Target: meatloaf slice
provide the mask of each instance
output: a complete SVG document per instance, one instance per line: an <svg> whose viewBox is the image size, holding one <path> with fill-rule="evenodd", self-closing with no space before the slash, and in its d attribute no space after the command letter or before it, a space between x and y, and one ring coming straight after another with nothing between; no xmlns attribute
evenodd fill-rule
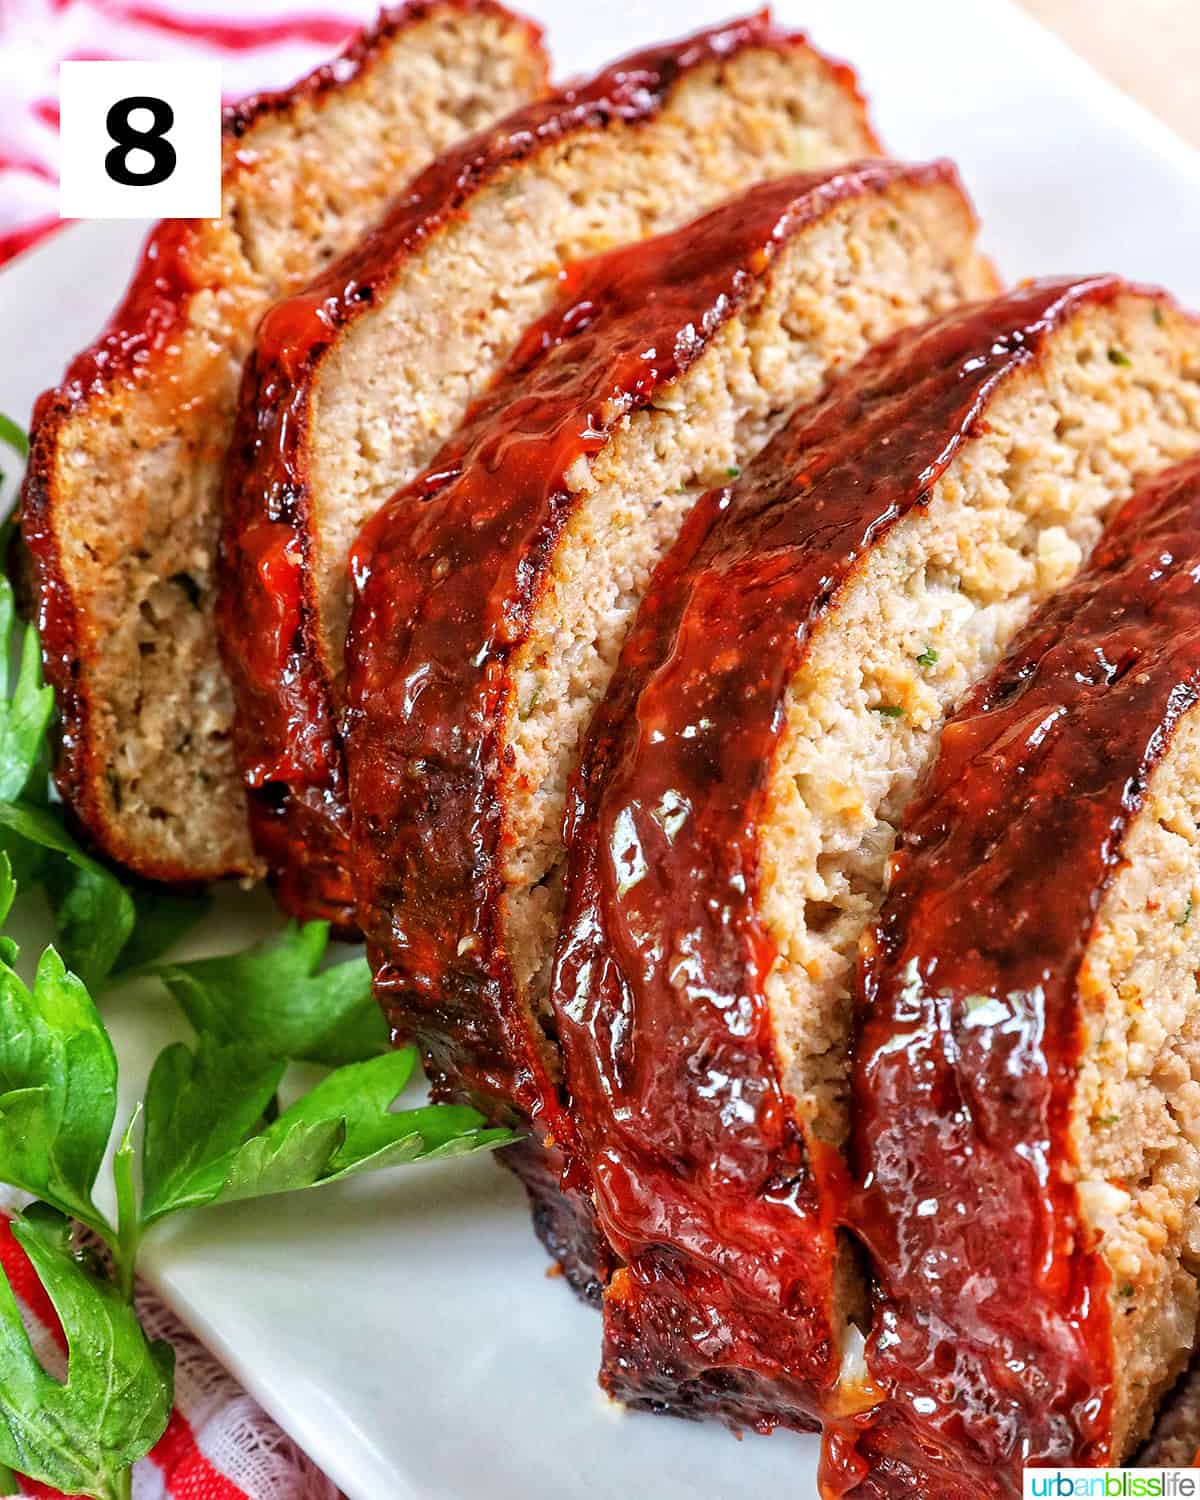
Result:
<svg viewBox="0 0 1200 1500"><path fill-rule="evenodd" d="M1156 1404L1189 1361L1200 1299L1200 988L1200 462L1194 459L1145 486L1111 524L1086 571L1033 617L1003 660L946 724L936 765L905 816L888 899L863 954L863 1009L854 1076L854 1151L862 1188L852 1222L870 1245L880 1286L866 1359L871 1376L891 1398L858 1446L878 1471L861 1486L862 1495L1020 1496L1023 1464L1119 1465L1148 1433Z"/></svg>
<svg viewBox="0 0 1200 1500"><path fill-rule="evenodd" d="M281 901L290 911L352 923L353 905L346 868L348 823L338 729L349 594L347 556L358 527L425 467L514 349L524 329L558 298L565 263L670 229L756 181L871 153L876 145L851 73L811 51L802 37L777 32L764 13L623 59L589 81L522 111L434 164L362 248L264 321L243 388L241 422L230 471L223 628L226 657L239 705L238 736L256 844L275 873Z"/></svg>
<svg viewBox="0 0 1200 1500"><path fill-rule="evenodd" d="M61 385L37 405L21 524L32 559L48 677L54 686L63 727L57 776L62 793L100 850L142 874L161 880L202 879L256 871L231 738L233 700L218 657L213 612L223 459L233 423L241 367L260 315L274 299L293 291L360 236L409 177L450 142L543 91L546 64L537 29L487 0L424 0L388 14L343 56L286 92L254 98L226 114L223 149L223 215L219 220L166 221L153 230L128 292L103 336L72 363Z"/></svg>
<svg viewBox="0 0 1200 1500"><path fill-rule="evenodd" d="M507 369L425 474L398 495L365 527L352 556L358 590L349 645L348 746L361 920L392 1025L423 1044L439 1094L474 1097L493 1113L534 1118L553 1107L557 1066L539 1019L558 912L559 832L567 782L590 711L602 693L648 575L696 497L754 453L792 402L818 394L832 366L859 356L871 339L991 283L991 271L973 255L974 217L951 167L876 163L764 184L680 231L575 266L562 301L527 333Z"/></svg>
<svg viewBox="0 0 1200 1500"><path fill-rule="evenodd" d="M569 808L565 909L550 991L568 1085L602 1230L623 1262L606 1291L604 1385L627 1403L688 1413L715 1412L733 1423L805 1425L814 1409L839 1413L872 1400L860 1377L862 1283L837 1228L846 1131L851 978L858 938L879 909L898 819L954 702L992 666L1032 606L1072 574L1097 537L1105 510L1129 494L1136 478L1200 447L1200 328L1164 297L1103 278L1039 283L893 337L788 423L734 484L700 500L649 590L589 735Z"/></svg>

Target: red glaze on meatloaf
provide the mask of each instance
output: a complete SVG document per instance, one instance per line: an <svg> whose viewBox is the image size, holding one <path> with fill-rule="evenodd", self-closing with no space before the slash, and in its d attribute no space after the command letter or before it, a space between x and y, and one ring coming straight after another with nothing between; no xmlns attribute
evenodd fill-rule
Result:
<svg viewBox="0 0 1200 1500"><path fill-rule="evenodd" d="M541 1121L561 1143L570 1129L559 1113L553 1048L519 996L501 934L501 826L507 794L502 736L511 706L510 658L523 641L547 579L545 562L581 500L565 481L572 464L606 447L613 432L688 369L764 278L782 247L845 200L876 194L891 184L954 183L949 164L916 167L880 162L765 184L682 230L581 263L571 271L566 294L551 314L529 330L506 371L424 476L399 494L363 529L352 558L358 589L348 650L348 735L359 912L380 995L395 1031L418 1040L439 1093L474 1098L493 1113Z"/></svg>
<svg viewBox="0 0 1200 1500"><path fill-rule="evenodd" d="M1044 343L1082 309L1110 303L1126 289L1112 277L1035 284L896 336L872 352L817 405L798 412L734 484L700 501L645 597L607 696L593 720L568 815L567 899L551 992L568 1085L602 1229L623 1262L605 1295L606 1345L602 1383L627 1403L684 1413L713 1412L736 1424L807 1426L815 1411L838 1409L841 1344L837 1221L844 1173L840 1152L799 1121L785 1087L764 985L776 952L758 908L758 840L772 762L785 728L785 694L817 625L871 553L903 519L924 505L964 442L986 428L989 403L1002 381L1037 361Z"/></svg>
<svg viewBox="0 0 1200 1500"><path fill-rule="evenodd" d="M849 1220L870 1248L879 1287L867 1352L870 1375L891 1397L863 1426L835 1431L827 1455L830 1486L863 1497L926 1495L941 1500L1021 1495L1021 1465L1105 1466L1124 1457L1112 1449L1113 1319L1110 1273L1075 1186L1081 1169L1071 1128L1089 1003L1082 975L1104 894L1121 870L1127 834L1143 803L1151 776L1200 696L1200 461L1190 461L1143 488L1114 519L1084 572L1033 616L1002 663L946 724L936 765L907 813L888 900L864 953L855 1069L853 1141L859 1188Z"/></svg>

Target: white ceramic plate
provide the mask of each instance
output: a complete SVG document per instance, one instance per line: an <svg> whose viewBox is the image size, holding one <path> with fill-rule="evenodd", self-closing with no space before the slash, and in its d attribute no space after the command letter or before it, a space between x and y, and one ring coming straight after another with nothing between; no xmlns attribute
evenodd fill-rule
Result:
<svg viewBox="0 0 1200 1500"><path fill-rule="evenodd" d="M484 1159L399 1172L339 1188L194 1216L148 1246L148 1272L167 1300L354 1500L564 1500L649 1494L657 1500L713 1500L746 1492L814 1496L815 1441L789 1435L739 1442L722 1429L623 1415L604 1402L594 1385L600 1322L546 1272L516 1184ZM858 65L889 148L913 159L948 153L958 161L984 219L986 244L1006 276L1111 270L1167 285L1187 302L1200 306L1200 158L1003 0L781 0L779 16ZM68 357L94 334L128 274L138 237L137 226L93 223L70 229L0 274L0 409L24 419L38 390L56 379ZM735 0L605 0L604 5L532 0L524 7L544 19L560 75L592 68L621 51L722 18ZM132 1089L175 1023L164 1003L131 991L109 1007ZM231 948L272 924L264 899L230 893L207 933L207 946Z"/></svg>

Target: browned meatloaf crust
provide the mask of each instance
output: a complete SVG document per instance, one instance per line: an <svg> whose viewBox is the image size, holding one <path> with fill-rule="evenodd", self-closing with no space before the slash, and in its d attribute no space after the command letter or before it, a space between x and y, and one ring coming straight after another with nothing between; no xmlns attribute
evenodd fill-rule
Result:
<svg viewBox="0 0 1200 1500"><path fill-rule="evenodd" d="M869 1405L857 1330L865 1290L837 1230L845 1130L852 963L859 936L880 904L897 818L955 700L990 668L1033 606L1072 573L1099 533L1103 511L1130 493L1136 477L1200 447L1200 329L1165 298L1099 279L1040 283L895 336L793 418L733 484L702 499L654 579L590 732L568 813L567 895L551 990L568 1089L603 1231L622 1262L605 1295L604 1385L629 1403L685 1413L715 1412L736 1424L791 1425Z"/></svg>
<svg viewBox="0 0 1200 1500"><path fill-rule="evenodd" d="M238 705L238 752L249 795L255 844L274 872L281 901L290 911L353 923L353 902L346 871L348 818L337 716L341 706L344 638L349 606L347 555L357 528L428 463L509 356L522 333L558 296L563 265L620 243L670 229L752 182L871 153L877 147L851 73L773 26L766 12L622 59L588 81L522 111L434 164L361 248L265 320L244 382L241 422L229 474L222 632Z"/></svg>
<svg viewBox="0 0 1200 1500"><path fill-rule="evenodd" d="M863 956L861 1024L854 1077L854 1152L862 1191L851 1220L870 1246L879 1287L866 1362L889 1398L859 1441L856 1458L874 1465L856 1495L1020 1496L1023 1464L1120 1465L1148 1430L1157 1401L1186 1365L1196 1332L1200 1259L1200 926L1200 713L1200 462L1193 460L1144 487L1112 523L1087 569L1032 619L1001 663L946 725L937 762L905 818L888 900Z"/></svg>
<svg viewBox="0 0 1200 1500"><path fill-rule="evenodd" d="M535 1234L552 1260L556 1262L571 1289L587 1303L597 1306L614 1267L611 1251L597 1225L587 1195L562 1183L568 1165L564 1153L553 1145L545 1145L539 1135L531 1134L497 1154L499 1161L519 1178L526 1192Z"/></svg>
<svg viewBox="0 0 1200 1500"><path fill-rule="evenodd" d="M223 459L232 427L241 366L262 311L356 241L408 178L446 145L543 91L546 65L537 29L487 0L427 0L386 14L344 56L282 93L257 97L226 113L223 147L223 218L164 222L153 231L126 295L102 337L73 362L59 388L43 395L36 409L21 521L32 564L47 675L55 690L63 730L56 774L62 794L98 849L148 878L186 881L257 873L231 740L233 704L218 654L213 614Z"/></svg>
<svg viewBox="0 0 1200 1500"><path fill-rule="evenodd" d="M1190 1365L1164 1400L1158 1411L1149 1437L1138 1452L1135 1462L1138 1467L1200 1467L1200 1357L1194 1354Z"/></svg>

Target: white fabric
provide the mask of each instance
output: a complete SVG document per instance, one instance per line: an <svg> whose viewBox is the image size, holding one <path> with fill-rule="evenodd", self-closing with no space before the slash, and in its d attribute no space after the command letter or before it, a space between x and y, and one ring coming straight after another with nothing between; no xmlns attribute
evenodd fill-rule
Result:
<svg viewBox="0 0 1200 1500"><path fill-rule="evenodd" d="M166 1338L176 1350L176 1407L187 1418L198 1447L211 1464L243 1490L250 1500L337 1500L339 1491L297 1448L182 1324L144 1287L137 1297L138 1314L149 1338ZM152 1462L143 1462L135 1472L134 1500L160 1500L162 1493L161 1473Z"/></svg>

